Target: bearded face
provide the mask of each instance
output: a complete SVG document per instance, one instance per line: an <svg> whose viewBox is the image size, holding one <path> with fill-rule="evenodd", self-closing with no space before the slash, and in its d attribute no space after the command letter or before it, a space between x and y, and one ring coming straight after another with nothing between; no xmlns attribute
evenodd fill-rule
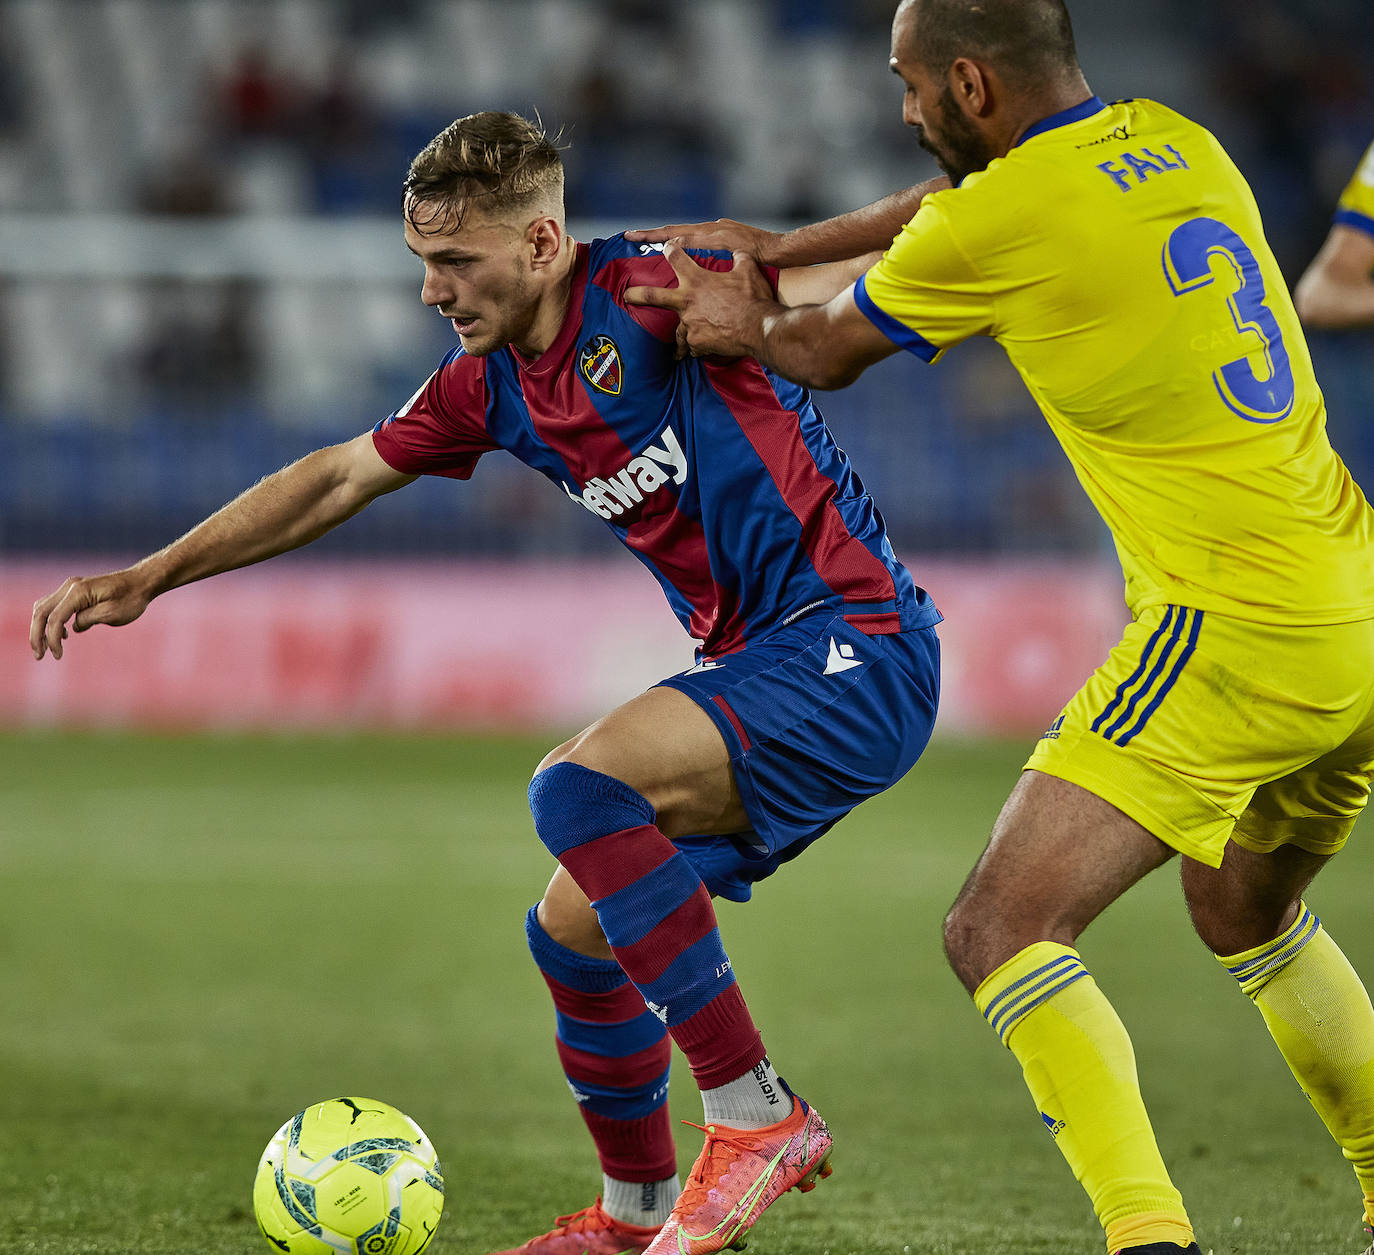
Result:
<svg viewBox="0 0 1374 1255"><path fill-rule="evenodd" d="M969 174L985 169L996 154L987 140L960 111L951 88L945 84L932 109L923 115L923 121L915 124L920 146L932 155L942 170L956 186Z"/></svg>

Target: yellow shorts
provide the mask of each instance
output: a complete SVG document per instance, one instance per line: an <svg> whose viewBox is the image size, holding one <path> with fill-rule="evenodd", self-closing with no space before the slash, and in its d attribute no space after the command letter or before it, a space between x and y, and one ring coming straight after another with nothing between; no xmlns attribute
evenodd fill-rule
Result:
<svg viewBox="0 0 1374 1255"><path fill-rule="evenodd" d="M1369 795L1374 772L1374 621L1315 627L1290 627L1251 623L1185 607L1157 606L1143 612L1038 743L1025 767L1068 780L1107 800L1181 853L1219 867L1228 837L1260 853L1287 843L1323 856L1340 850Z"/></svg>

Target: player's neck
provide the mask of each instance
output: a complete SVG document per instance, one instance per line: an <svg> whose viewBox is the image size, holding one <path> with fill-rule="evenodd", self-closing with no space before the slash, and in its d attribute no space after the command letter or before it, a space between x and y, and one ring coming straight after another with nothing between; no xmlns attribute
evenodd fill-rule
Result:
<svg viewBox="0 0 1374 1255"><path fill-rule="evenodd" d="M543 283L543 292L538 301L535 314L527 333L511 346L526 360L535 359L547 350L557 337L567 316L577 256L577 242L570 236L565 234L558 259L552 264Z"/></svg>
<svg viewBox="0 0 1374 1255"><path fill-rule="evenodd" d="M1091 98L1092 90L1080 74L1066 81L1026 99L1014 116L1007 129L1002 150L1003 156L1018 144L1028 129L1047 118L1083 103Z"/></svg>

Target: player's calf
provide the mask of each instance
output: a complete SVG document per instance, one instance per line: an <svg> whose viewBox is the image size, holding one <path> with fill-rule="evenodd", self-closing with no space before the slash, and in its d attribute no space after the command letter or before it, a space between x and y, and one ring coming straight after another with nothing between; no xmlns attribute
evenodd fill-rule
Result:
<svg viewBox="0 0 1374 1255"><path fill-rule="evenodd" d="M530 806L538 835L592 904L611 952L684 1054L700 1089L722 1086L748 1074L766 1053L736 982L733 967L721 941L709 892L688 860L657 827L655 810L639 792L613 777L569 762L558 762L538 773L529 787Z"/></svg>
<svg viewBox="0 0 1374 1255"><path fill-rule="evenodd" d="M525 918L529 948L550 990L556 1010L556 1048L567 1082L594 1142L602 1169L604 1211L618 1223L658 1230L679 1193L675 1147L667 1110L670 1046L667 1032L614 961L584 956L559 944L542 927L536 907Z"/></svg>

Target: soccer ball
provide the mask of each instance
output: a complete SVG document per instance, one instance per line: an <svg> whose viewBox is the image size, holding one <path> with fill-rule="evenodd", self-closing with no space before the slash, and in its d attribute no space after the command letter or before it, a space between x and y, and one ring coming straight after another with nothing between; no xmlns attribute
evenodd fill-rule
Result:
<svg viewBox="0 0 1374 1255"><path fill-rule="evenodd" d="M310 1106L283 1125L266 1147L258 1167L253 1194L255 1215L263 1235L274 1249L294 1255L416 1255L430 1243L442 1210L444 1188L441 1170L433 1145L415 1122L387 1103L359 1097L340 1097Z"/></svg>

